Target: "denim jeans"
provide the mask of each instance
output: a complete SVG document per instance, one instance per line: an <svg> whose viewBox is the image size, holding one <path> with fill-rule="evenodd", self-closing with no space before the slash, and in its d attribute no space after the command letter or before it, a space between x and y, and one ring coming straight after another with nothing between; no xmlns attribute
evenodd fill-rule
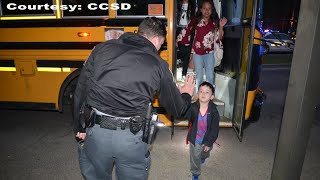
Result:
<svg viewBox="0 0 320 180"><path fill-rule="evenodd" d="M196 78L196 91L201 83L204 81L204 76L203 67L205 68L206 76L206 81L214 85L214 67L215 61L213 53L203 55L193 54L193 57L195 66Z"/></svg>

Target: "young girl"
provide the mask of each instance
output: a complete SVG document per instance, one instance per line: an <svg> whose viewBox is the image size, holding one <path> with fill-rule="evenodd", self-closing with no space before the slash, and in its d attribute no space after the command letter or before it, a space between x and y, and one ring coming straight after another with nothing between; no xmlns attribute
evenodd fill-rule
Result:
<svg viewBox="0 0 320 180"><path fill-rule="evenodd" d="M177 7L177 29L176 34L178 35L181 31L183 29L187 26L191 19L195 17L195 3L191 0L178 0ZM178 59L181 59L182 63L182 75L183 79L185 77L187 73L190 56L188 48L181 44L178 44L178 48L179 50L177 56ZM185 53L188 49L189 53Z"/></svg>
<svg viewBox="0 0 320 180"><path fill-rule="evenodd" d="M188 45L190 42L191 33L194 28L195 30L195 35L194 40L192 46L192 51L195 68L196 76L196 83L197 87L203 82L203 78L204 74L203 71L203 67L205 67L206 75L206 81L214 86L214 54L213 56L214 48L214 38L215 32L219 32L219 44L224 32L222 27L226 24L227 20L226 18L219 19L217 14L212 0L203 0L199 7L199 9L197 12L196 17L191 20L186 28L182 30L180 34L178 35L177 40L180 44Z"/></svg>
<svg viewBox="0 0 320 180"><path fill-rule="evenodd" d="M213 144L216 140L218 136L219 128L219 121L220 117L216 105L211 101L214 97L214 93L215 89L209 82L204 82L200 84L198 91L198 101L192 103L191 108L186 115L189 121L189 131L187 137L187 139L190 145L189 147L190 155L190 161L192 177L193 180L197 180L201 173L201 164L204 163L205 159L209 157Z"/></svg>

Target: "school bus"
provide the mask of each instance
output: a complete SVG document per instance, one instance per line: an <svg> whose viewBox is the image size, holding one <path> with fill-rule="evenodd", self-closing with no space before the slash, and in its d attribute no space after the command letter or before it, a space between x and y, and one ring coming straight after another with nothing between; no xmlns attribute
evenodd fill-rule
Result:
<svg viewBox="0 0 320 180"><path fill-rule="evenodd" d="M93 1L69 0L28 0L24 1L16 0L2 0L0 6L0 108L9 108L40 109L64 111L64 107L73 103L73 94L81 68L95 45L102 42L118 37L125 32L136 32L138 26L142 19L148 16L155 16L166 22L167 32L166 41L159 52L161 57L168 63L175 77L179 77L179 65L176 59L175 37L176 21L176 2L172 0L147 0L143 1L133 0L97 0ZM216 72L216 100L221 117L220 127L234 127L240 136L243 119L248 119L245 115L250 113L257 86L248 90L248 82L250 78L250 68L254 58L253 52L258 51L261 42L254 40L255 35L258 39L261 35L255 26L255 17L258 1L254 0L228 0L222 1L214 0L218 15L228 18L228 24L225 28L224 45L224 56L221 67ZM169 126L172 120L155 97L154 106L160 114L160 120ZM177 125L182 125L177 121L173 121Z"/></svg>

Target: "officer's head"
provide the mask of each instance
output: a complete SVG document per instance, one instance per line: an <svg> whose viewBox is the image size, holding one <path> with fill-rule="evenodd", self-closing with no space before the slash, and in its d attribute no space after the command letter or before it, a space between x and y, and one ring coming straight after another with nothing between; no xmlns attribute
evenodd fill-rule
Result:
<svg viewBox="0 0 320 180"><path fill-rule="evenodd" d="M138 33L139 34L145 37L154 44L158 51L163 43L164 43L166 35L166 28L163 22L159 19L155 17L147 17L141 22L139 26Z"/></svg>

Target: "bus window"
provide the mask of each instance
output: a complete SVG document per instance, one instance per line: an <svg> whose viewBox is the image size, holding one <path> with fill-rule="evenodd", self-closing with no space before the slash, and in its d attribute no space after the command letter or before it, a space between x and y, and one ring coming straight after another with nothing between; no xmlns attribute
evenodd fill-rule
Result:
<svg viewBox="0 0 320 180"><path fill-rule="evenodd" d="M77 8L73 9L69 8L67 10L63 10L63 15L64 17L69 16L81 16L85 17L90 16L88 17L99 16L108 16L109 14L109 10L108 12L109 7L108 5L108 1L104 0L62 0L62 5L73 6Z"/></svg>
<svg viewBox="0 0 320 180"><path fill-rule="evenodd" d="M243 4L244 4L243 0L224 0L222 4L222 16L227 18L230 24L231 23L240 23L241 17L242 19L243 8Z"/></svg>
<svg viewBox="0 0 320 180"><path fill-rule="evenodd" d="M121 3L129 3L131 6L132 7L128 10L118 10L117 13L118 16L136 16L134 17L141 16L143 17L148 16L164 16L165 14L165 0L117 0L116 2L120 4Z"/></svg>
<svg viewBox="0 0 320 180"><path fill-rule="evenodd" d="M54 11L53 10L49 8L53 4L53 0L35 0L31 1L19 0L1 0L1 6L0 4L1 10L1 15L3 16L30 15L54 15ZM47 4L47 7L43 6Z"/></svg>

